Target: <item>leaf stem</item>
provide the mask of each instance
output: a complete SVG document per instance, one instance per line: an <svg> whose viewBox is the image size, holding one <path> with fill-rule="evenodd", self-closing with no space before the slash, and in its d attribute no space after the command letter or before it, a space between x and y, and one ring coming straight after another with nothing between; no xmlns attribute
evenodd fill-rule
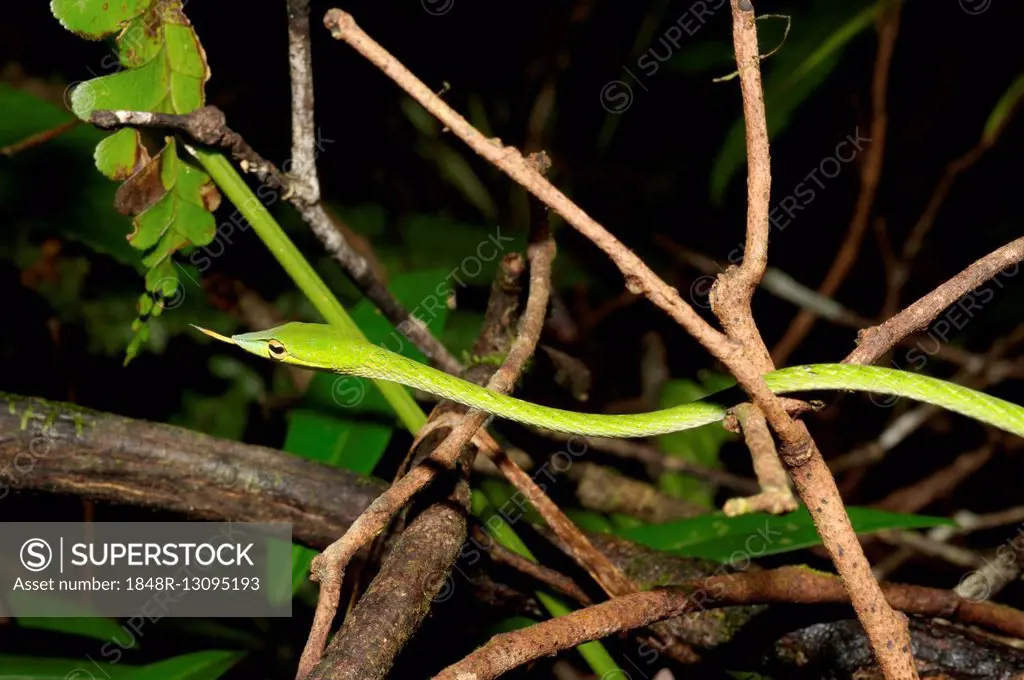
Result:
<svg viewBox="0 0 1024 680"><path fill-rule="evenodd" d="M203 166L227 197L240 211L270 251L327 322L360 339L367 339L331 291L227 159L221 153L187 145L188 149ZM426 421L426 416L405 388L394 383L373 380L376 385L407 430L415 435Z"/></svg>

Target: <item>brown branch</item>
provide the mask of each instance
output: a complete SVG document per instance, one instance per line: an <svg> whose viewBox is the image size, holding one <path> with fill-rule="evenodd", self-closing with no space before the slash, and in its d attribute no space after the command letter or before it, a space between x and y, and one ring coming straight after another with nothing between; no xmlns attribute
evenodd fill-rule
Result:
<svg viewBox="0 0 1024 680"><path fill-rule="evenodd" d="M803 567L783 567L776 570L709 577L695 589L663 589L624 596L523 629L495 636L467 657L434 676L435 680L489 680L528 662L586 642L640 627L698 609L780 602L808 604L849 602L849 597L842 583L834 576L813 571ZM1024 613L1002 606L964 600L952 592L899 584L885 584L884 593L888 604L907 613L947 618L967 624L982 626L1019 637L1024 636ZM704 590L716 592L715 600L709 603L693 595Z"/></svg>
<svg viewBox="0 0 1024 680"><path fill-rule="evenodd" d="M294 206L328 252L350 276L358 289L376 305L390 322L421 350L432 364L448 372L457 373L462 367L419 320L411 316L376 275L369 261L349 244L341 230L319 202L319 186L314 172L297 181L291 178L261 156L236 132L227 126L225 116L216 106L206 106L184 115L129 111L113 111L99 110L92 112L89 122L101 129L112 129L126 126L167 128L181 131L200 143L227 150L246 173L253 173L260 182L277 191ZM300 170L307 167L315 156L315 146L320 140L308 133L313 121L306 119L313 114L311 84L308 93L310 108L293 114L293 133L303 146L296 151ZM302 34L301 30L290 23L289 30L290 39ZM301 87L292 96L305 100L307 88ZM308 52L291 50L291 56L308 56ZM314 195L318 198L314 203L308 200ZM300 17L295 19L295 24L302 23ZM297 68L293 62L293 76Z"/></svg>
<svg viewBox="0 0 1024 680"><path fill-rule="evenodd" d="M723 512L730 516L762 511L778 514L794 511L799 507L789 485L789 479L780 459L770 430L762 412L748 404L741 404L734 411L743 432L747 445L752 457L753 466L761 491L753 496L731 498L723 505Z"/></svg>
<svg viewBox="0 0 1024 680"><path fill-rule="evenodd" d="M755 464L760 463L763 473L767 468L765 447L774 448L774 442L765 442L765 432L756 427L763 413L782 441L782 461L790 470L795 485L836 568L886 677L891 680L916 678L906 617L892 610L886 602L850 522L834 479L805 424L768 409L781 402L766 402L756 397L746 420L755 425L754 448ZM732 6L733 40L741 83L747 139L748 198L747 246L742 266L720 276L711 294L712 307L733 341L743 346L751 357L752 367L763 373L774 369L773 359L763 349L763 343L751 313L750 298L767 267L768 220L768 190L771 170L760 76L760 64L754 8L734 0ZM881 20L894 36L899 7L898 1L886 4L887 15ZM775 490L764 487L763 495L778 494ZM875 111L884 114L884 105ZM740 375L730 366L739 381Z"/></svg>
<svg viewBox="0 0 1024 680"><path fill-rule="evenodd" d="M963 296L1000 272L1012 266L1016 273L1020 261L1024 259L1024 237L1021 237L978 260L961 272L880 325L865 329L858 333L857 348L844 359L843 363L868 364L875 362L896 344L911 334L923 330L944 310Z"/></svg>
<svg viewBox="0 0 1024 680"><path fill-rule="evenodd" d="M771 175L769 145L754 7L732 1L733 44L740 77L748 165L746 237L742 263L737 267L731 267L717 278L710 295L712 309L729 337L745 347L749 360L759 373L774 371L774 365L754 320L751 307L752 298L767 268Z"/></svg>
<svg viewBox="0 0 1024 680"><path fill-rule="evenodd" d="M197 519L292 523L294 541L311 546L324 546L347 529L369 503L387 487L384 482L266 448L208 436L178 427L131 419L70 404L0 393L0 500L20 488L75 495L117 504L130 504L180 513Z"/></svg>
<svg viewBox="0 0 1024 680"><path fill-rule="evenodd" d="M900 0L889 0L881 5L877 19L878 27L878 45L871 87L872 108L871 141L861 168L861 188L850 224L841 247L817 292L827 297L832 297L845 279L856 260L870 220L882 171L888 122L886 98L892 57L899 28ZM813 327L816 317L804 309L794 319L781 339L773 349L772 356L776 363L783 365Z"/></svg>

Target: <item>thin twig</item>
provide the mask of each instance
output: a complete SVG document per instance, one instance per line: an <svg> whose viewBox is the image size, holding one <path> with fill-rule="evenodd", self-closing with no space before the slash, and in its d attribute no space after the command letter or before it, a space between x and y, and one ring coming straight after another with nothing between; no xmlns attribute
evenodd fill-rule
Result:
<svg viewBox="0 0 1024 680"><path fill-rule="evenodd" d="M783 567L775 570L714 576L702 581L697 588L673 588L643 592L618 598L519 630L494 636L484 645L462 660L434 676L434 680L489 680L531 661L586 642L643 626L695 610L728 606L779 602L812 604L849 602L849 597L840 581L834 576L799 567ZM898 584L885 584L884 593L888 604L909 613L953 619L962 623L978 625L1018 637L1024 635L1024 613L1001 606L964 600L950 591ZM717 593L711 602L695 595L709 591Z"/></svg>
<svg viewBox="0 0 1024 680"><path fill-rule="evenodd" d="M795 511L799 505L789 486L789 479L780 459L770 430L762 412L748 404L742 404L735 409L735 414L742 429L747 446L751 453L754 470L760 487L760 492L751 496L731 498L723 505L723 512L727 515L732 516L760 511L765 511L774 514Z"/></svg>
<svg viewBox="0 0 1024 680"><path fill-rule="evenodd" d="M474 526L472 531L478 545L488 545L487 554L494 563L504 565L516 570L570 597L574 600L586 606L593 604L592 599L570 577L511 551L505 548L486 535L483 529L478 526Z"/></svg>
<svg viewBox="0 0 1024 680"><path fill-rule="evenodd" d="M891 62L898 30L901 5L900 0L888 0L881 4L878 16L878 45L871 87L872 109L871 142L861 167L861 188L850 224L841 246L818 292L827 297L832 297L846 278L856 260L870 220L882 171L888 122L886 101ZM783 336L773 349L772 356L776 363L784 364L810 331L815 321L815 316L803 309L793 320Z"/></svg>
<svg viewBox="0 0 1024 680"><path fill-rule="evenodd" d="M71 129L81 122L77 117L49 129L31 135L14 143L0 147L0 155L10 157L28 149L45 143L57 137Z"/></svg>
<svg viewBox="0 0 1024 680"><path fill-rule="evenodd" d="M963 296L1000 272L1011 267L1016 271L1020 261L1024 259L1024 237L1020 237L976 261L961 272L880 325L865 329L858 333L858 346L842 362L854 364L870 364L876 361L900 341L913 333L924 330L944 310Z"/></svg>

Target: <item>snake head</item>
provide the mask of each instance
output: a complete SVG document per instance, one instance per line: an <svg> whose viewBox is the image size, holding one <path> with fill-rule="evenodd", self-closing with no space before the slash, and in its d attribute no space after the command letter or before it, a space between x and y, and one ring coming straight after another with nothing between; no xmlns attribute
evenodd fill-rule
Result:
<svg viewBox="0 0 1024 680"><path fill-rule="evenodd" d="M367 344L358 342L331 326L323 324L292 322L271 329L235 335L228 337L198 326L193 327L214 339L235 345L252 354L278 362L314 369L345 373L363 361L361 351Z"/></svg>

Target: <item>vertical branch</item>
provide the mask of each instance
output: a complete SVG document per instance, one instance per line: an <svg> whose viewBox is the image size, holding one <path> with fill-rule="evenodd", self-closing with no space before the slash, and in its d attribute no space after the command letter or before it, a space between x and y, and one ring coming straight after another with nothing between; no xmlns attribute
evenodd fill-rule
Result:
<svg viewBox="0 0 1024 680"><path fill-rule="evenodd" d="M873 574L846 513L838 488L820 452L803 423L772 414L771 423L783 441L782 460L791 470L795 485L810 514L872 645L887 680L917 679L906 617L891 608ZM750 299L767 266L768 208L770 185L770 162L754 8L745 0L732 0L733 38L741 84L746 128L748 168L748 209L746 247L743 264L726 272L718 280L712 294L713 308L730 338L746 349L755 367L762 371L773 370L772 358L760 350L764 347L751 312ZM766 449L765 434L758 426L763 415L758 402L753 407L739 413L754 459L770 480L778 473L765 464ZM891 28L889 51L895 34L895 19L888 19L882 24ZM874 194L873 187L862 218L866 224ZM874 172L865 171L876 183L881 161L879 156ZM882 99L882 122L884 126L884 103ZM766 487L762 495L771 493Z"/></svg>
<svg viewBox="0 0 1024 680"><path fill-rule="evenodd" d="M754 10L748 3L743 10L739 2L732 4L733 37L736 60L739 68L748 164L746 237L743 259L739 267L731 267L717 279L710 296L712 307L728 336L744 346L756 368L763 373L774 370L774 365L754 321L751 306L752 298L767 267L767 257L771 177L769 144Z"/></svg>
<svg viewBox="0 0 1024 680"><path fill-rule="evenodd" d="M291 87L292 141L292 166L288 170L294 177L292 189L303 202L310 205L320 203L320 189L315 164L315 148L314 99L310 37L309 0L287 0L289 48L289 62Z"/></svg>

